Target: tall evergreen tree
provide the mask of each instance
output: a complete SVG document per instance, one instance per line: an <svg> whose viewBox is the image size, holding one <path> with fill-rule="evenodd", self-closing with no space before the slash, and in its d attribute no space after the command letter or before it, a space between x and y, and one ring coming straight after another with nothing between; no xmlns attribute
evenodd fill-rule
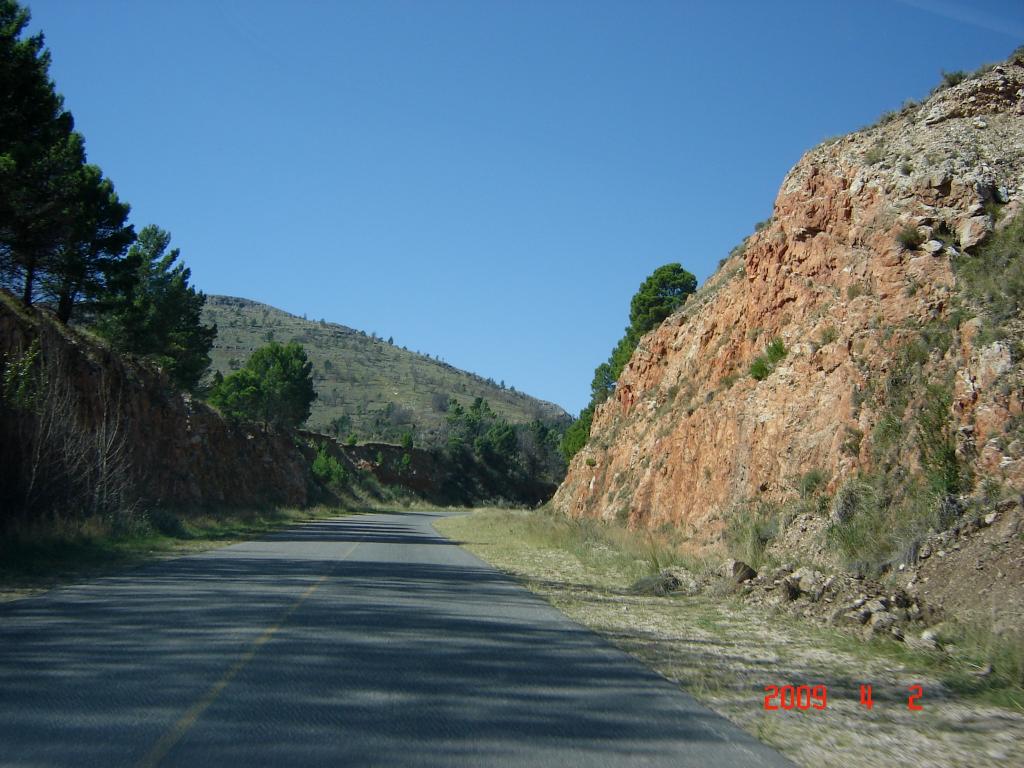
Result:
<svg viewBox="0 0 1024 768"><path fill-rule="evenodd" d="M35 298L40 274L46 271L46 261L71 234L75 190L74 177L85 161L83 138L73 131L73 120L49 76L50 54L45 48L43 34L22 37L30 19L29 11L12 0L0 0L0 105L0 282L11 288L19 288L24 302L28 305Z"/></svg>
<svg viewBox="0 0 1024 768"><path fill-rule="evenodd" d="M180 249L168 249L172 235L153 224L141 229L137 241L129 250L125 263L127 270L120 278L120 289L97 320L96 329L119 349L152 359L162 366L176 385L184 389L194 389L210 364L209 353L216 335L216 327L202 325L201 313L206 296L189 285L190 271L183 263L179 263Z"/></svg>
<svg viewBox="0 0 1024 768"><path fill-rule="evenodd" d="M677 263L670 263L657 268L642 284L631 300L630 311L630 331L637 339L658 325L680 306L696 289L697 283L695 276Z"/></svg>
<svg viewBox="0 0 1024 768"><path fill-rule="evenodd" d="M74 200L68 210L69 222L66 236L46 261L46 270L40 281L45 295L56 303L57 318L66 324L71 318L73 307L82 299L102 304L111 292L118 277L125 278L128 265L123 258L125 251L135 238L134 230L127 222L130 206L120 201L111 182L96 165L87 164L80 167L74 177Z"/></svg>

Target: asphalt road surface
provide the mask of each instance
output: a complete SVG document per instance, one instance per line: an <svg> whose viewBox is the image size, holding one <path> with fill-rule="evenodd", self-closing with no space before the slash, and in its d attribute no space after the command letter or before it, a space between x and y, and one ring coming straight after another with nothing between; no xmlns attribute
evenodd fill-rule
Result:
<svg viewBox="0 0 1024 768"><path fill-rule="evenodd" d="M652 672L438 534L430 526L438 513L370 514L313 523L261 540L153 565L0 607L0 765L7 766L515 766L784 766L787 761Z"/></svg>

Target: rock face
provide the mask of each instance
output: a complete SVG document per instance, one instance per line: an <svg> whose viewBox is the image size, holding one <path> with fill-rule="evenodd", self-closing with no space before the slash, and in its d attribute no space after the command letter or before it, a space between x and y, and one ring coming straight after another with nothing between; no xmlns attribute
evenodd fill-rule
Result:
<svg viewBox="0 0 1024 768"><path fill-rule="evenodd" d="M575 457L552 503L568 515L624 520L632 527L674 526L685 529L699 543L714 543L734 505L753 498L785 498L796 493L797 479L814 470L824 474L830 494L854 471L871 469L873 428L883 415L869 396L899 367L898 352L929 323L949 321L954 305L952 258L982 241L999 220L1006 220L1024 205L1024 65L1012 61L950 88L873 126L808 151L784 179L769 224L750 237L684 307L643 339L621 377L614 396L596 410L589 444ZM952 325L951 342L930 345L930 362L956 371L951 416L957 427L958 450L978 473L1024 488L1024 451L1001 448L1008 423L1022 414L1022 396L1006 345L979 343L977 320ZM773 338L783 339L788 354L758 381L747 370ZM915 470L918 457L908 450L905 466Z"/></svg>

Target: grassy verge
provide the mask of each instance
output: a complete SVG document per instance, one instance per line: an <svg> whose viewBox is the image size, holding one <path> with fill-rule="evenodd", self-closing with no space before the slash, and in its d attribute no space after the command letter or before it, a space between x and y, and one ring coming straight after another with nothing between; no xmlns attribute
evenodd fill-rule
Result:
<svg viewBox="0 0 1024 768"><path fill-rule="evenodd" d="M320 506L308 509L281 508L180 511L159 510L148 515L138 515L128 524L111 525L110 521L92 520L69 522L50 522L43 526L23 526L7 533L0 541L0 601L15 599L66 583L105 574L152 559L202 551L257 537L304 521L341 516L354 512L336 507Z"/></svg>
<svg viewBox="0 0 1024 768"><path fill-rule="evenodd" d="M744 605L721 590L692 597L654 597L629 594L628 588L637 578L687 557L663 538L638 538L621 529L590 521L572 522L542 513L489 510L437 522L436 527L500 569L511 574L576 621L600 633L759 738L774 745L800 765L854 768L906 762L939 766L1024 764L1024 713L986 703L983 691L963 685L970 677L936 654L914 651L894 642L866 643L780 612L767 614ZM826 685L828 700L825 710L765 710L764 699L767 685ZM923 686L922 711L907 708L912 685ZM870 710L860 704L860 685L871 685L874 705ZM707 564L692 560L686 566L707 571Z"/></svg>

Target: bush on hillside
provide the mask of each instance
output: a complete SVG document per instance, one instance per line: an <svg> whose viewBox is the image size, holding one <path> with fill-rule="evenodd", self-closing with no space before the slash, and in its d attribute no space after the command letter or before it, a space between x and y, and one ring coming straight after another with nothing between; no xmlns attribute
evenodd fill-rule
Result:
<svg viewBox="0 0 1024 768"><path fill-rule="evenodd" d="M1005 338L1008 334L1005 327L1008 322L1019 318L1024 307L1024 213L1020 213L1000 230L995 232L978 250L975 255L963 253L954 260L954 267L960 291L974 307L981 311L986 321L986 333L993 339Z"/></svg>
<svg viewBox="0 0 1024 768"><path fill-rule="evenodd" d="M775 337L765 348L764 353L755 359L751 364L749 370L751 377L759 381L763 380L769 376L779 362L784 359L788 352L781 338Z"/></svg>
<svg viewBox="0 0 1024 768"><path fill-rule="evenodd" d="M348 474L344 466L321 445L312 464L312 473L317 480L326 486L339 486L345 484L348 479Z"/></svg>
<svg viewBox="0 0 1024 768"><path fill-rule="evenodd" d="M903 249L912 251L917 249L925 242L925 237L915 225L908 224L897 232L896 238L898 242Z"/></svg>

